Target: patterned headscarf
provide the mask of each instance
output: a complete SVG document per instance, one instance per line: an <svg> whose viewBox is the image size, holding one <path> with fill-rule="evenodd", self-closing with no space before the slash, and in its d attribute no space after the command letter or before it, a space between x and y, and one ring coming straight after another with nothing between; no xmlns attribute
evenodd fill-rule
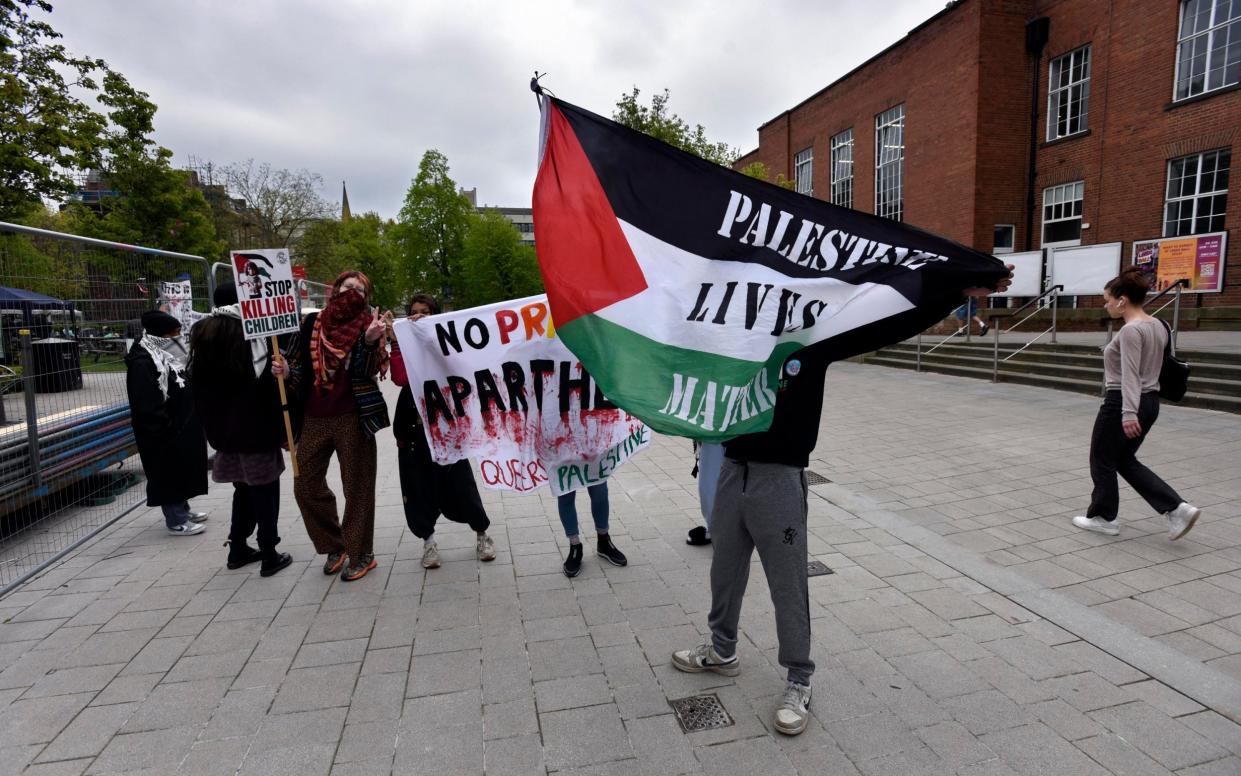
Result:
<svg viewBox="0 0 1241 776"><path fill-rule="evenodd" d="M333 285L333 294L325 308L316 318L311 336L310 349L315 387L323 393L327 393L334 382L339 368L347 362L350 351L374 318L364 294L352 289L341 289L342 284L350 278L359 278L369 291L372 287L368 278L361 272L349 271L340 274ZM386 374L389 360L385 339L381 338L377 344L381 377Z"/></svg>

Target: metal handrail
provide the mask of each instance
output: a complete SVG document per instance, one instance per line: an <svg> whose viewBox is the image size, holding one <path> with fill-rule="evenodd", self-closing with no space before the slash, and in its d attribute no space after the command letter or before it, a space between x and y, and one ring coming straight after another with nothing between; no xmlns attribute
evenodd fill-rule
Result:
<svg viewBox="0 0 1241 776"><path fill-rule="evenodd" d="M1022 352L1050 332L1052 344L1056 342L1058 298L1064 287L1061 283L1050 287L1038 296L1031 299L1011 313L1011 317L1015 317L1027 308L1035 305L1045 298L1049 299L1052 312L1051 326L1007 356L1002 361L1006 362ZM994 324L993 353L993 367L992 382L998 382L998 367L1001 362L999 355L1000 337L1004 332L1001 326ZM1008 328L1007 332L1010 333L1045 308L1037 307L1034 310ZM993 324L997 316L992 315Z"/></svg>

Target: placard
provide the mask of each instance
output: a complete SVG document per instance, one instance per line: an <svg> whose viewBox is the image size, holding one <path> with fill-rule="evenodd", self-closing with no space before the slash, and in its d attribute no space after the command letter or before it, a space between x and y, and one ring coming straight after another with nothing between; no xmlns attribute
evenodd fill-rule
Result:
<svg viewBox="0 0 1241 776"><path fill-rule="evenodd" d="M231 255L245 337L249 340L297 331L299 327L298 303L288 249L252 249L243 251L234 251Z"/></svg>
<svg viewBox="0 0 1241 776"><path fill-rule="evenodd" d="M1226 251L1227 231L1207 234L1135 241L1132 248L1132 264L1146 272L1152 279L1152 291L1157 293L1166 289L1180 279L1187 279L1190 283L1182 291L1197 293L1217 293L1222 290Z"/></svg>

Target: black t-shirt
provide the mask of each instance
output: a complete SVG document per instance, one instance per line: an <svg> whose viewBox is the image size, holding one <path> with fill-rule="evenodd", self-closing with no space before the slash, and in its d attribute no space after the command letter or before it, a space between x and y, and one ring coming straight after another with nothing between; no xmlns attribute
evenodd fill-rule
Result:
<svg viewBox="0 0 1241 776"><path fill-rule="evenodd" d="M808 465L809 457L817 442L824 397L825 374L830 361L821 350L811 347L796 352L784 361L776 388L776 398L771 427L766 431L740 436L724 443L726 457L740 461L775 463L804 468Z"/></svg>

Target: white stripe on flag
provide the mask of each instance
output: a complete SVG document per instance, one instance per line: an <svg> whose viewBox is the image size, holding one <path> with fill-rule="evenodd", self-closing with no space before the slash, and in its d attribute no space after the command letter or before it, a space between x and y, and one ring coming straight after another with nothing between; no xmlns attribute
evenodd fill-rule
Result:
<svg viewBox="0 0 1241 776"><path fill-rule="evenodd" d="M793 278L759 264L713 260L687 252L618 219L649 286L644 292L598 310L599 317L666 345L754 362L764 362L778 342L814 343L914 308L913 304L891 286L871 283L851 284L832 278ZM799 294L790 326L799 327L773 338L783 289ZM772 285L749 331L746 327L747 283L763 285ZM818 300L828 305L810 329L802 329L804 304ZM705 321L688 321L704 283L712 284L705 306ZM712 323L724 297L727 282L737 281L723 324Z"/></svg>

